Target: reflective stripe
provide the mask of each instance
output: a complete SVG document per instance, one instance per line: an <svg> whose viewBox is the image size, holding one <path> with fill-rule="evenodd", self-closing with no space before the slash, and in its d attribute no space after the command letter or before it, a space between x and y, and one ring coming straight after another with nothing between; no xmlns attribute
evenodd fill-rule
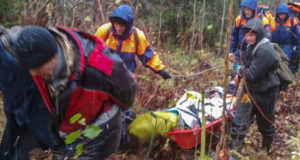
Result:
<svg viewBox="0 0 300 160"><path fill-rule="evenodd" d="M268 24L269 24L269 20L265 17L263 17L262 20L262 25L264 26Z"/></svg>
<svg viewBox="0 0 300 160"><path fill-rule="evenodd" d="M122 59L130 71L134 72L136 67L136 63L135 61L134 54L137 54L143 65L147 66L153 69L154 70L161 70L165 68L165 67L158 57L151 48L149 43L146 38L145 34L140 30L137 28L135 28L135 32L133 31L128 39L124 40L118 40L118 39L114 37L112 31L106 38L106 33L103 32L109 32L109 28L111 27L111 24L104 24L106 25L100 27L94 35L99 36L105 39L105 44L111 49L117 53ZM121 47L119 51L117 51L119 45L121 45Z"/></svg>
<svg viewBox="0 0 300 160"><path fill-rule="evenodd" d="M269 22L270 26L272 32L275 31L276 27L276 24L275 19L270 11L266 11L265 14L265 15Z"/></svg>
<svg viewBox="0 0 300 160"><path fill-rule="evenodd" d="M98 28L95 34L95 36L102 38L104 41L106 39L108 31L111 26L111 23L107 23L103 25Z"/></svg>
<svg viewBox="0 0 300 160"><path fill-rule="evenodd" d="M152 58L148 61L147 66L149 66L155 70L163 70L165 67L160 60L158 55L155 51L154 54Z"/></svg>
<svg viewBox="0 0 300 160"><path fill-rule="evenodd" d="M235 23L236 28L239 28L241 23L241 15L240 15L236 18Z"/></svg>
<svg viewBox="0 0 300 160"><path fill-rule="evenodd" d="M300 12L300 3L299 2L295 2L293 3L289 3L287 4L290 9L297 12Z"/></svg>

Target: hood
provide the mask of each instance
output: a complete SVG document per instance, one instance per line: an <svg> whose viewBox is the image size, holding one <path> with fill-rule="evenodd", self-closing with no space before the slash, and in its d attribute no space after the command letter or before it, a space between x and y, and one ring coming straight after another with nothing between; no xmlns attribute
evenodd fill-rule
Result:
<svg viewBox="0 0 300 160"><path fill-rule="evenodd" d="M257 7L257 0L243 0L240 5L241 5L241 8L246 7L251 9L255 11Z"/></svg>
<svg viewBox="0 0 300 160"><path fill-rule="evenodd" d="M113 11L109 17L109 18L112 23L111 19L114 18L119 18L123 20L126 24L128 26L124 33L122 35L118 35L114 34L116 33L114 26L113 28L113 32L114 36L118 38L119 39L125 40L125 39L129 38L131 33L132 33L132 29L134 21L134 17L132 8L128 5L121 5Z"/></svg>
<svg viewBox="0 0 300 160"><path fill-rule="evenodd" d="M120 6L113 11L109 17L109 19L114 18L119 18L123 20L127 25L130 29L133 25L134 19L133 11L132 8L128 5L122 5Z"/></svg>
<svg viewBox="0 0 300 160"><path fill-rule="evenodd" d="M261 19L255 18L251 18L253 19L248 20L246 24L245 25L244 27L243 25L243 29L253 29L257 34L257 38L256 43L257 43L263 39L264 37L264 28L262 24Z"/></svg>
<svg viewBox="0 0 300 160"><path fill-rule="evenodd" d="M276 15L280 13L286 13L289 17L290 15L290 11L287 5L288 4L280 4L277 9L276 14Z"/></svg>
<svg viewBox="0 0 300 160"><path fill-rule="evenodd" d="M245 18L244 11L243 13L243 8L246 7L252 9L254 12L254 17L257 13L257 0L243 0L240 5L241 6L241 10L240 11L243 18Z"/></svg>

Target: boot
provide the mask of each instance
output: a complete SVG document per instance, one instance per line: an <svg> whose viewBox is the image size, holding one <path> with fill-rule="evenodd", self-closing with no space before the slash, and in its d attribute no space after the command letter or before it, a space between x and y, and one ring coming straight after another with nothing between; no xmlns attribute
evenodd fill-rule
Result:
<svg viewBox="0 0 300 160"><path fill-rule="evenodd" d="M231 141L231 150L235 150L236 152L241 153L242 148L244 140L243 142L243 139L234 139L234 137ZM236 154L232 153L231 152L229 159L230 160L239 160L238 156Z"/></svg>
<svg viewBox="0 0 300 160"><path fill-rule="evenodd" d="M271 137L263 136L262 147L261 146L261 151L266 150L267 152L268 154L273 140L273 136Z"/></svg>

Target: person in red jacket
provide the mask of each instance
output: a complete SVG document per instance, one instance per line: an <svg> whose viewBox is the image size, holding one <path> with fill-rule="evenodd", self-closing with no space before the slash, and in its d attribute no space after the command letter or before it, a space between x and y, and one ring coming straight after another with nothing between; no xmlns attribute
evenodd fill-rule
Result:
<svg viewBox="0 0 300 160"><path fill-rule="evenodd" d="M28 26L23 29L18 37L12 44L15 53L13 53L22 67L29 70L49 111L52 113L54 121L52 122L53 130L57 144L54 150L57 150L65 155L74 156L77 144L84 143L82 155L78 158L83 159L104 159L117 150L120 141L121 133L121 109L127 109L134 103L136 91L136 82L132 74L127 68L119 56L112 54L105 46L103 41L99 38L76 30L72 30L64 27L52 28L46 28L35 26ZM92 139L84 137L79 138L74 142L68 145L63 143L67 135L75 131L82 130L86 126L80 123L71 123L70 118L77 114L83 115L86 125L93 125L99 126L102 130L98 136Z"/></svg>

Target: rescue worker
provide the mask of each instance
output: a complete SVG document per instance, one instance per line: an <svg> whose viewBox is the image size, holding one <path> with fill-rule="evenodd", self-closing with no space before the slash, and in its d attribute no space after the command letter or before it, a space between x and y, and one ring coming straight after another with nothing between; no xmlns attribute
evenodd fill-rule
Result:
<svg viewBox="0 0 300 160"><path fill-rule="evenodd" d="M271 38L271 30L269 22L267 18L262 15L259 14L257 4L257 0L243 0L241 3L241 13L235 20L235 22L232 31L231 36L229 56L230 61L234 63L233 70L234 70L232 75L230 85L229 83L228 93L235 95L236 93L236 87L234 86L233 79L236 74L236 70L241 66L240 57L245 51L246 49L247 43L244 39L244 34L242 29L241 29L246 23L249 19L256 17L256 18L260 18L264 27L265 33L266 38Z"/></svg>
<svg viewBox="0 0 300 160"><path fill-rule="evenodd" d="M289 60L289 68L294 75L298 70L299 66L300 50L300 24L297 18L290 14L290 11L287 5L288 4L282 4L277 7L275 22L276 20L276 28L274 32L272 34L272 42L276 43L280 46L287 56Z"/></svg>
<svg viewBox="0 0 300 160"><path fill-rule="evenodd" d="M231 127L231 149L241 153L242 148L245 137L252 122L254 115L256 115L256 120L258 127L258 129L263 136L262 145L261 149L269 151L275 131L274 123L275 115L275 108L280 89L280 80L275 71L279 65L279 58L276 52L267 38L264 38L264 29L260 19L254 18L247 21L248 22L242 27L245 39L249 45L244 53L241 55L243 64L235 78L235 83L237 86L241 78L244 78L243 83L243 87L235 110ZM230 160L238 159L237 155L233 153L230 156Z"/></svg>
<svg viewBox="0 0 300 160"><path fill-rule="evenodd" d="M3 28L0 35L1 36L0 45L0 88L3 98L4 111L6 118L6 122L0 146L0 160L29 160L29 153L33 148L47 149L54 146L50 133L50 126L52 117L46 108L35 84L28 70L22 69L15 58L7 50L4 46L2 40L5 40L6 34L6 30ZM19 27L15 27L10 31L16 33Z"/></svg>
<svg viewBox="0 0 300 160"><path fill-rule="evenodd" d="M166 70L164 65L161 61L157 53L152 49L143 32L134 26L134 18L133 11L131 7L127 5L121 5L112 12L109 17L111 23L107 23L99 27L95 34L98 37L102 38L107 46L111 50L119 55L122 59L130 71L135 75L136 66L137 66L135 59L136 55L145 67L149 68L155 73L160 75L164 80L171 78L171 76ZM130 110L123 111L123 124L121 144L119 150L124 151L127 147L129 142L128 142L126 130L125 126L131 122L135 115L132 109L128 109ZM131 118L125 118L129 116Z"/></svg>
<svg viewBox="0 0 300 160"><path fill-rule="evenodd" d="M134 18L133 11L131 7L127 5L121 5L112 12L109 17L110 22L103 25L98 28L95 34L95 36L102 38L107 46L121 57L128 68L132 73L135 73L136 66L135 55L137 55L139 59L145 67L149 68L155 73L159 74L162 78L167 79L171 78L170 74L166 70L164 65L161 61L157 53L152 49L143 32L134 26Z"/></svg>
<svg viewBox="0 0 300 160"><path fill-rule="evenodd" d="M126 109L130 107L134 102L136 90L136 81L119 56L113 54L106 48L104 43L101 39L91 35L63 27L53 28L46 28L35 26L26 26L20 33L16 40L12 44L17 60L22 67L28 69L32 75L47 108L53 115L53 132L56 143L54 150L70 157L75 156L76 146L81 143L84 143L82 154L78 159L105 159L111 154L116 151L120 141L121 131L121 108ZM99 135L92 139L82 136L76 139L76 141L70 144L64 144L65 137L75 131L83 130L85 126L84 123L71 123L70 118L76 114L80 114L85 120L86 125L90 125L98 126L102 129Z"/></svg>

